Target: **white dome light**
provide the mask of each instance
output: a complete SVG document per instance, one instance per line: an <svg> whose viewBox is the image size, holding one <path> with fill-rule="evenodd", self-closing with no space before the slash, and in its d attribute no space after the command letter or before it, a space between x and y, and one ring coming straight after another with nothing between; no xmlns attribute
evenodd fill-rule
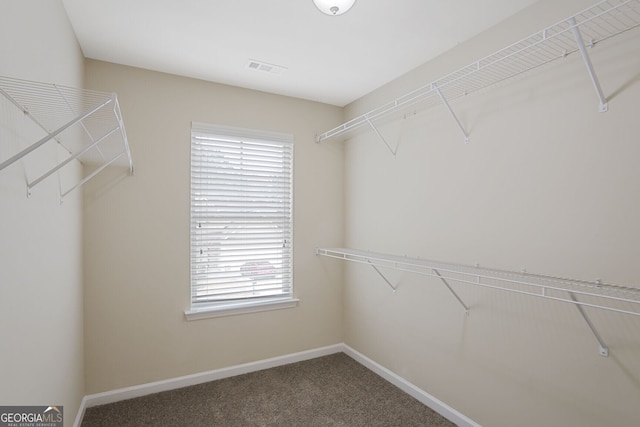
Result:
<svg viewBox="0 0 640 427"><path fill-rule="evenodd" d="M340 15L348 11L352 7L356 0L313 0L317 8L324 13L330 15Z"/></svg>

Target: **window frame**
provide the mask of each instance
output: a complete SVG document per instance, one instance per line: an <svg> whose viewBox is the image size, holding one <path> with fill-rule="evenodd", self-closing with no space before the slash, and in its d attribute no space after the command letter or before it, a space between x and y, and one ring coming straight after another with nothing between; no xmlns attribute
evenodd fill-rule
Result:
<svg viewBox="0 0 640 427"><path fill-rule="evenodd" d="M189 309L185 311L186 320L195 320L207 318L297 307L299 300L294 296L293 263L293 229L293 208L294 182L293 178L294 170L294 135L288 134L226 126L196 122L192 122L190 136L190 195L189 200L190 212L189 229L190 241L189 248L190 252ZM289 267L286 272L290 277L288 286L289 290L288 294L273 296L251 297L241 297L231 300L205 303L201 302L194 302L193 294L194 290L194 249L199 251L199 246L194 246L194 239L195 231L193 187L194 178L194 141L198 135L201 139L203 133L215 140L236 142L243 141L261 141L289 146L291 156L290 165L289 199L290 203L289 222L289 236L290 240L288 252Z"/></svg>

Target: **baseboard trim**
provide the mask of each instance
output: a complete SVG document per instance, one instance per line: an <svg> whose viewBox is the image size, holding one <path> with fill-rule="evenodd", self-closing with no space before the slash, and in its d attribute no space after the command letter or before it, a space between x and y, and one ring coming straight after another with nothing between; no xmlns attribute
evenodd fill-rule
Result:
<svg viewBox="0 0 640 427"><path fill-rule="evenodd" d="M86 408L112 403L120 401L199 384L266 369L307 360L344 351L344 344L333 345L272 358L205 372L183 376L165 380L133 386L95 394L88 395L83 398L75 420L74 427L80 427Z"/></svg>
<svg viewBox="0 0 640 427"><path fill-rule="evenodd" d="M394 373L345 344L341 343L333 345L230 367L158 381L95 394L88 395L83 398L73 426L80 427L86 408L120 401L199 384L303 361L342 352L346 354L427 406L461 427L481 427L481 426L449 406Z"/></svg>
<svg viewBox="0 0 640 427"><path fill-rule="evenodd" d="M475 422L466 416L413 384L347 345L343 343L343 352L389 382L457 425L460 427L481 427L481 425Z"/></svg>
<svg viewBox="0 0 640 427"><path fill-rule="evenodd" d="M87 407L87 396L84 396L82 400L79 408L74 422L73 427L80 427L84 416L85 410Z"/></svg>
<svg viewBox="0 0 640 427"><path fill-rule="evenodd" d="M190 375L149 383L124 388L90 395L86 396L86 408L115 402L194 385L226 378L307 360L343 351L344 346L339 344L329 346L272 358Z"/></svg>

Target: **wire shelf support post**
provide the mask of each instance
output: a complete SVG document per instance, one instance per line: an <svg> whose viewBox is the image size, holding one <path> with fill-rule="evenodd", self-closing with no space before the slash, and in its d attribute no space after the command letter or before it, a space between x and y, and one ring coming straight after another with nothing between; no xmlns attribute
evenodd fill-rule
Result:
<svg viewBox="0 0 640 427"><path fill-rule="evenodd" d="M93 109L71 120L54 131L45 136L31 145L0 164L0 171L34 151L72 126L80 122L112 101L109 99L104 102ZM28 109L21 109L27 116L32 117ZM4 95L7 92L1 91Z"/></svg>
<svg viewBox="0 0 640 427"><path fill-rule="evenodd" d="M452 108L449 103L436 84L432 84L432 88L437 94L440 98L447 109L453 118L464 137L464 142L467 143L469 142L469 137L468 133L463 126Z"/></svg>
<svg viewBox="0 0 640 427"><path fill-rule="evenodd" d="M397 285L395 286L390 282L384 274L380 271L378 267L372 263L370 261L369 264L381 277L392 289L394 293L397 291Z"/></svg>
<svg viewBox="0 0 640 427"><path fill-rule="evenodd" d="M465 314L469 315L470 308L465 304L461 298L454 290L444 277L435 269L433 269L433 271L438 277L446 286L453 295L462 306L464 308Z"/></svg>
<svg viewBox="0 0 640 427"><path fill-rule="evenodd" d="M579 50L581 54L586 67L595 90L600 102L599 107L599 112L604 112L608 111L608 104L603 92L586 48L581 32L577 25L575 17L571 17L568 21L571 26L571 29L574 35Z"/></svg>
<svg viewBox="0 0 640 427"><path fill-rule="evenodd" d="M604 342L597 330L586 313L582 305L578 304L578 300L573 292L568 292L570 299L576 303L576 307L578 311L587 324L589 328L594 335L598 343L599 347L599 354L604 357L608 357L609 353L609 350L607 346Z"/></svg>
<svg viewBox="0 0 640 427"><path fill-rule="evenodd" d="M365 118L367 122L381 141L382 141L387 148L394 156L395 158L396 154L396 150L392 149L390 145L382 135L377 128L373 123L370 118L366 117Z"/></svg>

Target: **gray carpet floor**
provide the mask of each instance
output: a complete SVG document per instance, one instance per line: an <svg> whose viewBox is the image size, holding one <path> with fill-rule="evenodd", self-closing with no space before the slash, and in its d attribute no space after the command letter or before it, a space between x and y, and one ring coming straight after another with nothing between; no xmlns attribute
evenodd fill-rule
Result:
<svg viewBox="0 0 640 427"><path fill-rule="evenodd" d="M418 426L449 427L455 425L343 353L339 353L310 360L220 380L100 406L87 408L81 427L115 427L142 426L169 427L188 426L192 427L207 426L243 427L262 426L398 426L405 427Z"/></svg>

